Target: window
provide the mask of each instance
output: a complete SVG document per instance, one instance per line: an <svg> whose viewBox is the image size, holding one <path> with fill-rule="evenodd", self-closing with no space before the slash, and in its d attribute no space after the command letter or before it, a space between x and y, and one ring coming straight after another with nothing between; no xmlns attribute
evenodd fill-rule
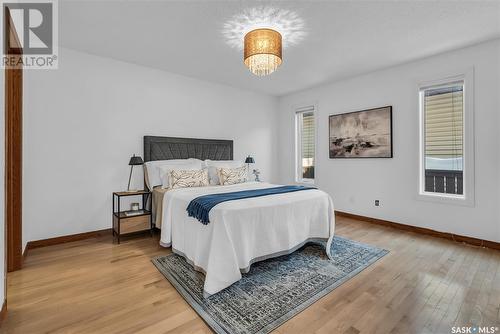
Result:
<svg viewBox="0 0 500 334"><path fill-rule="evenodd" d="M472 153L472 111L471 104L467 102L466 76L462 76L420 87L420 126L421 130L420 151L421 172L420 177L420 195L439 197L452 200L463 200L472 196L473 185L472 180L473 175L472 170L473 166Z"/></svg>
<svg viewBox="0 0 500 334"><path fill-rule="evenodd" d="M315 175L315 127L314 106L302 108L296 110L296 154L297 158L296 163L296 182L313 182Z"/></svg>

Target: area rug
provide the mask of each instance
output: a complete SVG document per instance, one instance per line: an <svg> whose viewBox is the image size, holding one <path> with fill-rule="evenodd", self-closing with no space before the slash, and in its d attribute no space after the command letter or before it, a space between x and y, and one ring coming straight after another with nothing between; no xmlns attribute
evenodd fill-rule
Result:
<svg viewBox="0 0 500 334"><path fill-rule="evenodd" d="M335 237L332 247L333 260L328 259L321 245L309 244L293 253L253 264L250 271L239 281L218 293L207 298L203 298L204 274L198 272L181 256L174 254L153 258L152 262L194 309L216 333L260 334L268 333L294 316L354 276L385 255L388 251L340 237Z"/></svg>

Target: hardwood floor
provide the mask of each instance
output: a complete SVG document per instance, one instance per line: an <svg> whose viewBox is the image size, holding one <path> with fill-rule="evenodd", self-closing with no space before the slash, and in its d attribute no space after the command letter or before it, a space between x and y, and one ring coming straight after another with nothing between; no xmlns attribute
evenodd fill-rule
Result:
<svg viewBox="0 0 500 334"><path fill-rule="evenodd" d="M389 254L277 329L276 333L451 333L451 326L468 326L472 325L500 327L500 251L459 244L438 238L415 234L342 217L338 217L336 234L390 250ZM150 262L150 257L171 252L158 246L157 238L143 237L126 239L119 245L111 243L111 235L97 238L30 250L22 270L8 274L8 316L0 330L4 333L211 333L209 328Z"/></svg>

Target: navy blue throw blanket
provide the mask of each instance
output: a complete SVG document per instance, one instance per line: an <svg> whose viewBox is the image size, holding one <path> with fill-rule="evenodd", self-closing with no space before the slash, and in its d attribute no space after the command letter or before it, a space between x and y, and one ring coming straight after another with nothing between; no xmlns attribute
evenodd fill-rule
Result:
<svg viewBox="0 0 500 334"><path fill-rule="evenodd" d="M209 222L209 213L212 208L218 204L223 202L242 199L265 196L269 195L286 193L314 189L314 187L296 186L282 186L278 187L248 190L233 192L213 194L201 196L193 199L188 205L187 210L189 216L197 218L202 224L207 225Z"/></svg>

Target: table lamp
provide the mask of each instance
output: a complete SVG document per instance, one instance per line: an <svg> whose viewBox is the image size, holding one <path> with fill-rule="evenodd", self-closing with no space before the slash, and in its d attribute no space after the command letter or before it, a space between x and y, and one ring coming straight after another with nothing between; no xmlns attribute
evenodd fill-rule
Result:
<svg viewBox="0 0 500 334"><path fill-rule="evenodd" d="M139 156L135 156L135 153L130 159L129 164L131 167L128 184L127 191L129 192L135 190L130 190L131 176L132 176L133 168L136 165L143 165L144 163L141 157Z"/></svg>
<svg viewBox="0 0 500 334"><path fill-rule="evenodd" d="M245 161L245 162L247 165L247 176L249 173L249 165L255 163L254 158L249 155L248 155Z"/></svg>

